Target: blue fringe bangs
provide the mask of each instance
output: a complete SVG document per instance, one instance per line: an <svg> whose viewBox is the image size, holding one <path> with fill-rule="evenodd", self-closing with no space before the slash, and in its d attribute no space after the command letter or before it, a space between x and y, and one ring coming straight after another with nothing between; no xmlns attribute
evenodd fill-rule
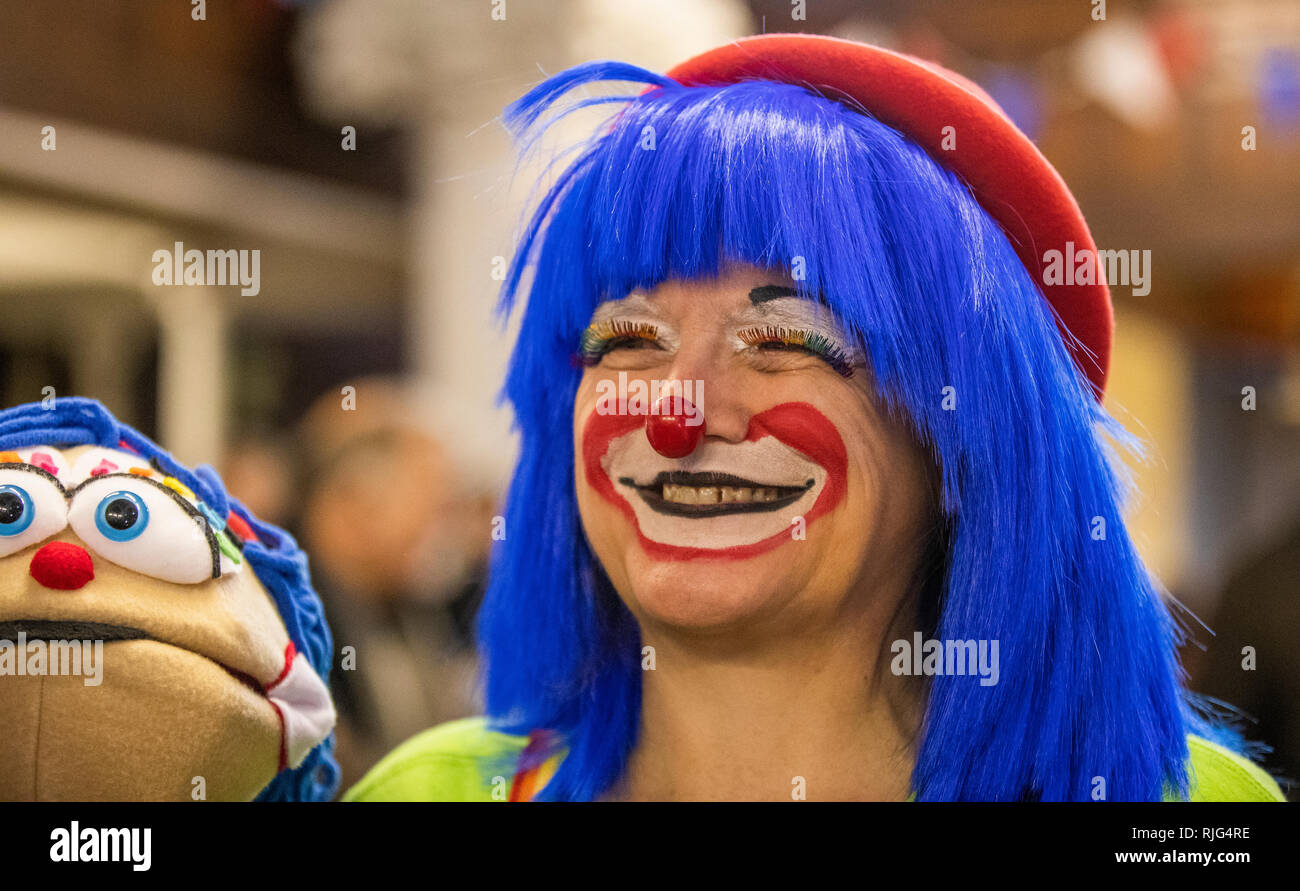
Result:
<svg viewBox="0 0 1300 891"><path fill-rule="evenodd" d="M1001 681L985 688L969 677L933 677L911 783L918 800L1088 800L1102 786L1108 800L1159 800L1165 792L1187 793L1188 732L1240 746L1204 719L1182 689L1175 647L1182 633L1133 547L1120 515L1127 484L1103 432L1130 448L1136 444L1098 403L1068 355L1051 310L1004 235L961 182L903 136L867 115L795 85L756 80L718 87L688 87L631 65L603 62L577 66L540 84L507 110L506 121L524 136L542 133L545 123L582 106L618 101L618 111L558 176L526 226L501 298L504 313L526 305L504 392L516 415L522 451L505 507L509 539L499 544L480 621L487 713L498 728L516 733L545 727L561 733L569 752L540 798L578 801L598 797L618 779L636 742L640 703L639 630L586 545L575 498L572 407L582 370L571 361L579 337L597 303L674 278L714 276L733 260L791 273L807 294L825 301L866 350L881 403L908 422L938 469L945 545L931 631L938 639L999 640ZM631 95L559 102L572 89L606 80L649 85Z"/></svg>

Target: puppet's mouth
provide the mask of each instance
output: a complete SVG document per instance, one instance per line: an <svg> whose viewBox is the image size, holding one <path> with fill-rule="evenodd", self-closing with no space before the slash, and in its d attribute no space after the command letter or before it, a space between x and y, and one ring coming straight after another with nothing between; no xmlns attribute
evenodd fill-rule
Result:
<svg viewBox="0 0 1300 891"><path fill-rule="evenodd" d="M147 640L170 645L202 657L214 663L224 670L235 680L261 696L265 694L263 685L250 675L203 654L158 638L145 630L129 626L89 621L62 620L21 619L0 622L0 641L16 642L23 638L29 641L59 642L64 641L97 641L105 644L118 641Z"/></svg>
<svg viewBox="0 0 1300 891"><path fill-rule="evenodd" d="M0 622L0 640L15 641L22 635L28 640L59 641L102 641L106 643L111 641L153 639L149 633L140 629L127 626L95 622L26 619Z"/></svg>
<svg viewBox="0 0 1300 891"><path fill-rule="evenodd" d="M297 767L311 750L329 735L335 723L335 712L326 686L291 641L283 651L283 665L278 676L271 682L265 683L208 655L160 638L142 629L109 623L72 620L19 619L0 622L0 639L16 643L21 640L53 642L70 641L118 642L123 641L147 641L185 651L220 667L235 681L266 701L275 712L281 728L280 768Z"/></svg>
<svg viewBox="0 0 1300 891"><path fill-rule="evenodd" d="M704 518L747 513L762 513L780 510L794 503L816 484L816 480L811 478L798 485L767 484L728 473L715 471L694 472L684 471L661 471L649 482L642 484L629 477L621 477L618 483L633 489L648 506L659 513L678 517Z"/></svg>

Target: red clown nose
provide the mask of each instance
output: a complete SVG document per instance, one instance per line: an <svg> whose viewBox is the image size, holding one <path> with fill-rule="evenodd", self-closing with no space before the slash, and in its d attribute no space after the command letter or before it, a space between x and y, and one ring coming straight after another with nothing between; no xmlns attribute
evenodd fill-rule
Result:
<svg viewBox="0 0 1300 891"><path fill-rule="evenodd" d="M665 397L660 399L646 421L646 434L651 447L661 455L671 458L682 458L691 453L705 436L705 427L702 415L692 403L683 397ZM692 419L697 422L693 425L688 422Z"/></svg>
<svg viewBox="0 0 1300 891"><path fill-rule="evenodd" d="M43 546L33 556L29 568L31 576L44 587L59 590L78 590L94 578L93 563L88 553L82 548L74 544L56 541Z"/></svg>

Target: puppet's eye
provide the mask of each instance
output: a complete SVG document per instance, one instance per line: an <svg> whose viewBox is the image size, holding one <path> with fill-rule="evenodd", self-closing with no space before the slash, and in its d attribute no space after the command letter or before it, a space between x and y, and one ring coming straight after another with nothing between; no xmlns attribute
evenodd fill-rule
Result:
<svg viewBox="0 0 1300 891"><path fill-rule="evenodd" d="M117 542L125 542L136 538L144 532L149 522L148 508L139 496L126 490L107 494L99 503L95 511L96 528L107 539Z"/></svg>
<svg viewBox="0 0 1300 891"><path fill-rule="evenodd" d="M0 535L8 537L20 534L30 526L34 518L34 511L30 495L22 487L11 485L0 486Z"/></svg>
<svg viewBox="0 0 1300 891"><path fill-rule="evenodd" d="M0 469L0 557L7 556L60 532L67 524L67 506L63 492L57 484L37 471L10 467Z"/></svg>
<svg viewBox="0 0 1300 891"><path fill-rule="evenodd" d="M131 571L179 584L195 584L214 577L216 540L197 508L171 490L148 480L126 475L105 475L86 483L74 495L68 521L75 532L98 555Z"/></svg>

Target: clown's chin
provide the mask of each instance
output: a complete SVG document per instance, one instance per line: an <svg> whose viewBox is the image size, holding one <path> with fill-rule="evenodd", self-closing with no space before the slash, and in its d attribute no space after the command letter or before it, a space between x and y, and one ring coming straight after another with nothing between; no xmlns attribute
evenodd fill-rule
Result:
<svg viewBox="0 0 1300 891"><path fill-rule="evenodd" d="M666 561L655 558L634 542L625 557L628 585L623 597L648 632L669 629L707 635L729 635L741 629L764 624L778 613L790 592L799 589L794 580L801 568L782 547L744 560L716 560L703 557L688 561Z"/></svg>
<svg viewBox="0 0 1300 891"><path fill-rule="evenodd" d="M0 734L0 801L252 800L275 776L279 766L281 729L274 707L260 693L211 660L187 650L152 640L123 640L104 644L99 686L87 686L83 676L5 676L0 683L0 713L5 719L5 732Z"/></svg>

